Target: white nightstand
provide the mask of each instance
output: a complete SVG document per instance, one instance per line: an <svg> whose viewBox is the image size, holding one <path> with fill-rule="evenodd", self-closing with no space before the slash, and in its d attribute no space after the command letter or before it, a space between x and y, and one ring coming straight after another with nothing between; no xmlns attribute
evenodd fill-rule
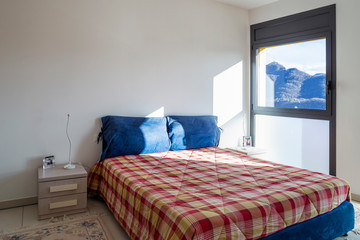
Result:
<svg viewBox="0 0 360 240"><path fill-rule="evenodd" d="M265 151L267 150L255 147L246 147L237 146L228 148L228 149L234 150L238 152L245 154L243 155L248 155L250 156L259 154L263 154L267 152Z"/></svg>
<svg viewBox="0 0 360 240"><path fill-rule="evenodd" d="M68 214L77 213L86 211L87 205L87 173L83 166L76 164L76 168L69 170L63 168L64 164L53 167L55 168L43 169L42 167L38 169L38 217L41 219Z"/></svg>

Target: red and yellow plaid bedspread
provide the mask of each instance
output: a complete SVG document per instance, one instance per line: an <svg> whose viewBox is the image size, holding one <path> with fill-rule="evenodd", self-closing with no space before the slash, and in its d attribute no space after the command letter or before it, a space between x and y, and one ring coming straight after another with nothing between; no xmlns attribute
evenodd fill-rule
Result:
<svg viewBox="0 0 360 240"><path fill-rule="evenodd" d="M130 155L107 159L93 167L89 177L89 187L90 191L103 197L117 219L132 239L257 239L271 234L283 229L288 226L310 219L320 214L328 212L349 198L349 184L343 180L332 176L252 158L240 154L236 152L215 147L200 149L140 155Z"/></svg>

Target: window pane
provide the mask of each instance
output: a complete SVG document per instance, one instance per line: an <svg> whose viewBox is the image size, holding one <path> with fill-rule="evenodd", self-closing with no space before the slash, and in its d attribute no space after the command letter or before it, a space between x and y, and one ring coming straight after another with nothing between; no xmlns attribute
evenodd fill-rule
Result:
<svg viewBox="0 0 360 240"><path fill-rule="evenodd" d="M266 150L266 154L262 155L261 157L267 160L283 164L311 170L324 173L329 174L329 120L317 120L296 118L255 115L255 122L256 131L255 140L255 146Z"/></svg>
<svg viewBox="0 0 360 240"><path fill-rule="evenodd" d="M257 102L259 107L265 107L309 109L326 110L326 39L319 39L308 41L274 46L257 49Z"/></svg>

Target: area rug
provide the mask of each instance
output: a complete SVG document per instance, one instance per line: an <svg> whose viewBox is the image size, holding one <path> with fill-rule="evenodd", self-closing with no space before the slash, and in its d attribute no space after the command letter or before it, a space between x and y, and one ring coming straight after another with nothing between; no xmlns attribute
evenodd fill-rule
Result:
<svg viewBox="0 0 360 240"><path fill-rule="evenodd" d="M354 201L352 202L355 210L355 228L359 228L360 226L360 202L356 202Z"/></svg>
<svg viewBox="0 0 360 240"><path fill-rule="evenodd" d="M13 233L7 234L0 236L0 240L86 240L110 240L111 238L103 224L101 218L97 216L93 216L80 219L60 222L58 223L39 226L32 228Z"/></svg>

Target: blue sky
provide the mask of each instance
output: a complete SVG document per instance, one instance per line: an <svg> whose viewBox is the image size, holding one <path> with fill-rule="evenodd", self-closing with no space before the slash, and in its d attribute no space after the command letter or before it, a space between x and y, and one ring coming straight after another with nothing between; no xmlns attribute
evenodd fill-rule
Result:
<svg viewBox="0 0 360 240"><path fill-rule="evenodd" d="M307 73L311 75L318 73L326 73L326 39L321 39L319 40L315 40L293 44L284 45L273 47L266 48L266 64L275 61L281 64L286 68L296 68Z"/></svg>

